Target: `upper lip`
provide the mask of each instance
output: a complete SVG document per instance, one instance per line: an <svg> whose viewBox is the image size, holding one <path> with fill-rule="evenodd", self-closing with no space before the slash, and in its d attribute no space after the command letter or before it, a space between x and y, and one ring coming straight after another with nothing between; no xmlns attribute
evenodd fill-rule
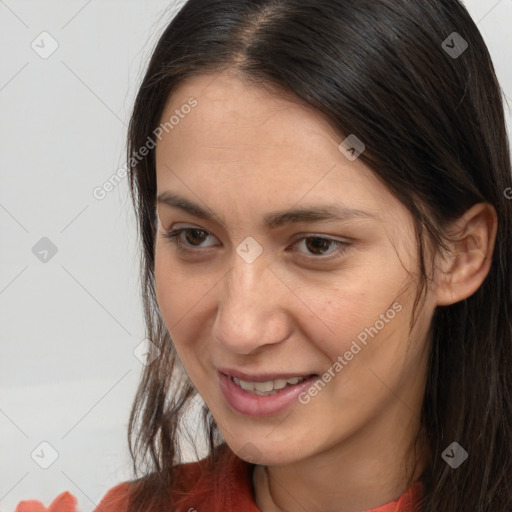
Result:
<svg viewBox="0 0 512 512"><path fill-rule="evenodd" d="M235 377L241 380L248 382L265 382L280 379L289 379L295 377L306 378L316 374L310 373L300 372L292 373L294 372L286 373L271 373L249 374L235 369L225 368L218 368L217 370L221 373L226 375L230 377Z"/></svg>

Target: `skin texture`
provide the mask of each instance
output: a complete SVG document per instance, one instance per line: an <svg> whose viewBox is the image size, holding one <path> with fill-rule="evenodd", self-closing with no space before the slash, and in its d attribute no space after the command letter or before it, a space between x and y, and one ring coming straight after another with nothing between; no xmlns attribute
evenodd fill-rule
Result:
<svg viewBox="0 0 512 512"><path fill-rule="evenodd" d="M426 378L430 322L436 306L454 303L474 293L488 273L497 223L492 206L476 204L453 228L464 240L453 247L453 254L436 256L436 269L413 330L409 330L418 277L418 264L412 218L406 209L359 159L351 162L337 147L346 137L334 131L321 115L285 94L277 95L225 73L218 75L199 75L183 83L170 98L163 114L165 121L192 96L198 105L159 141L156 149L157 193L173 192L214 212L222 221L203 219L171 206L159 204L155 272L158 303L185 370L215 418L226 441L235 452L251 450L258 463L253 476L256 503L262 511L354 512L375 507L397 498L406 490L408 476L419 476L425 461L420 449L414 474L412 445L417 434ZM296 402L284 412L264 417L248 417L232 410L219 389L216 367L230 367L252 374L270 373L323 374L366 328L372 327L395 302L402 308L307 405ZM288 223L271 230L262 224L265 214L294 208L336 204L362 210L374 216L346 220ZM254 238L264 251L253 263L247 263L235 250L248 237ZM164 233L179 228L200 229L179 236L188 251L179 252ZM308 239L319 236L349 243L345 246Z"/></svg>

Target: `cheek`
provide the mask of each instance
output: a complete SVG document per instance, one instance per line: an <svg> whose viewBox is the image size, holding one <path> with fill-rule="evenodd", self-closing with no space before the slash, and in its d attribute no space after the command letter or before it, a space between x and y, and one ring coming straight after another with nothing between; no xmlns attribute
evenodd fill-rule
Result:
<svg viewBox="0 0 512 512"><path fill-rule="evenodd" d="M371 265L361 264L345 269L339 278L333 276L329 284L313 282L301 291L305 303L314 314L314 322L306 325L308 339L317 340L317 344L333 363L338 356L350 350L355 340L362 347L372 339L384 341L391 334L401 330L401 324L408 319L403 311L408 308L409 294L399 294L407 275L399 265L388 265L374 257ZM363 349L354 358L360 359ZM357 352L357 345L353 350Z"/></svg>
<svg viewBox="0 0 512 512"><path fill-rule="evenodd" d="M214 306L211 302L214 290L215 279L210 279L205 275L194 270L184 271L165 245L158 241L155 250L155 291L158 304L162 317L178 354L187 371L193 371L193 365L207 353L206 347L202 346L205 336L201 334L208 325L210 314Z"/></svg>
<svg viewBox="0 0 512 512"><path fill-rule="evenodd" d="M367 378L367 368L376 361L385 359L389 353L394 353L394 344L400 344L403 336L402 327L404 316L403 310L399 313L390 305L393 297L385 296L378 300L374 295L370 299L361 293L326 301L319 319L315 324L316 328L310 328L306 335L309 340L315 340L316 348L325 355L330 367L323 369L343 376L336 380L348 378L354 386L361 386L359 381ZM394 303L396 308L400 308L401 304ZM323 336L319 336L319 332L327 333Z"/></svg>
<svg viewBox="0 0 512 512"><path fill-rule="evenodd" d="M169 258L165 257L165 248L160 248L161 243L157 242L155 250L155 267L154 271L155 279L155 290L158 304L161 312L166 322L168 328L172 327L173 322L168 323L167 320L178 313L176 308L179 304L176 300L176 291L180 285L181 278L171 267Z"/></svg>
<svg viewBox="0 0 512 512"><path fill-rule="evenodd" d="M155 252L155 289L158 302L162 313L168 318L173 319L175 323L196 305L200 298L206 294L209 288L208 284L203 278L199 267L182 265L176 255L176 250L165 240L160 239L156 241Z"/></svg>
<svg viewBox="0 0 512 512"><path fill-rule="evenodd" d="M340 310L337 335L324 344L323 350L331 362L323 372L330 373L332 377L326 376L333 384L326 396L330 395L336 403L344 404L350 410L359 410L363 402L368 410L380 407L395 394L400 394L409 381L413 381L417 376L419 371L422 342L419 332L409 335L409 323L413 298L402 296L397 300L392 301L396 294L389 294L381 297L381 301L366 301L361 297L360 308L348 308L347 303L340 304Z"/></svg>
<svg viewBox="0 0 512 512"><path fill-rule="evenodd" d="M191 278L183 273L175 262L170 256L170 249L166 247L163 242L157 242L155 250L155 289L158 305L166 325L172 337L178 339L177 331L187 318L187 314L191 313L198 300L197 296L200 289Z"/></svg>

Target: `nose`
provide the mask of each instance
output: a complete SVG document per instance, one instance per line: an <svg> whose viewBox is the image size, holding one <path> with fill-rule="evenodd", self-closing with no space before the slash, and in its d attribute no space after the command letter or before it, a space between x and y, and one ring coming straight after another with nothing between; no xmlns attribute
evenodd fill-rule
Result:
<svg viewBox="0 0 512 512"><path fill-rule="evenodd" d="M235 259L232 269L225 277L218 291L218 305L212 334L214 339L230 352L242 355L247 355L258 351L263 347L279 343L287 339L290 335L291 325L290 315L288 309L293 302L288 289L270 269L266 260L262 257L252 263L248 263L235 254Z"/></svg>

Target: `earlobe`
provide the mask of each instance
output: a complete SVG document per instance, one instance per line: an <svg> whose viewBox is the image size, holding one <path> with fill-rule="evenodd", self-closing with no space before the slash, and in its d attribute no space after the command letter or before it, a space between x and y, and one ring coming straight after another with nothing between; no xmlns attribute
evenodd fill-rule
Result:
<svg viewBox="0 0 512 512"><path fill-rule="evenodd" d="M451 240L448 244L450 252L436 258L436 292L437 305L450 305L468 298L476 292L487 276L491 266L493 252L496 238L498 221L495 208L489 203L478 203L471 208L451 226L449 234Z"/></svg>

